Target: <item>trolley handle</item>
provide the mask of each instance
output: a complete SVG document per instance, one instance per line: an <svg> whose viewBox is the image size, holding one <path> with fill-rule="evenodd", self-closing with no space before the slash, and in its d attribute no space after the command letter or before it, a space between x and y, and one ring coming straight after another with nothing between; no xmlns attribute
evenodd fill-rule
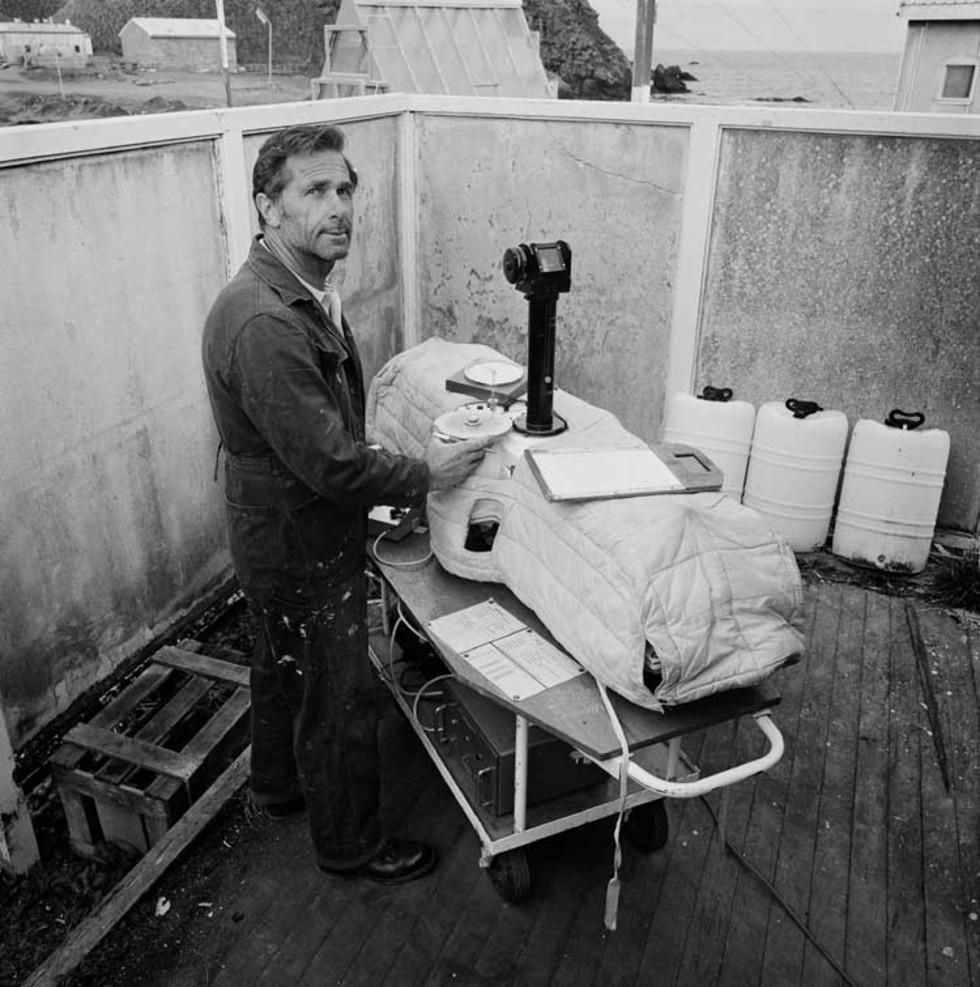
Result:
<svg viewBox="0 0 980 987"><path fill-rule="evenodd" d="M785 747L783 736L772 720L768 709L753 714L756 725L769 741L769 748L761 757L690 782L675 782L657 777L630 760L628 767L629 778L648 790L665 797L678 798L693 798L702 796L723 787L739 782L773 767L782 758ZM622 756L618 756L595 762L614 777L618 777Z"/></svg>

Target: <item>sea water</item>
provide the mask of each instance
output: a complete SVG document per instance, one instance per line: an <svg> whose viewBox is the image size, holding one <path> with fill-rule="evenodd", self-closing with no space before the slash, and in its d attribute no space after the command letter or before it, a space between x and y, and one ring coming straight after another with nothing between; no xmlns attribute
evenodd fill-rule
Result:
<svg viewBox="0 0 980 987"><path fill-rule="evenodd" d="M676 66L696 77L696 81L687 81L689 92L685 94L652 94L652 100L737 105L776 105L867 110L893 110L902 53L809 52L772 51L665 50L654 48L653 65Z"/></svg>

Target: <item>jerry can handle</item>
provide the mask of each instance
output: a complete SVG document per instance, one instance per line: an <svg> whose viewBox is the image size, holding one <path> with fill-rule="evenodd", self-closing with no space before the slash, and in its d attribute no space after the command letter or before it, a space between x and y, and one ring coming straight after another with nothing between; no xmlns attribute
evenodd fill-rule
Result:
<svg viewBox="0 0 980 987"><path fill-rule="evenodd" d="M898 409L892 409L883 423L889 427L910 430L914 429L922 425L925 421L925 415L921 412L908 413Z"/></svg>
<svg viewBox="0 0 980 987"><path fill-rule="evenodd" d="M733 396L733 390L730 388L717 388L706 384L701 394L697 395L697 398L709 401L728 402Z"/></svg>
<svg viewBox="0 0 980 987"><path fill-rule="evenodd" d="M791 398L786 400L785 407L793 413L793 417L797 419L804 419L810 415L824 410L820 405L815 402Z"/></svg>

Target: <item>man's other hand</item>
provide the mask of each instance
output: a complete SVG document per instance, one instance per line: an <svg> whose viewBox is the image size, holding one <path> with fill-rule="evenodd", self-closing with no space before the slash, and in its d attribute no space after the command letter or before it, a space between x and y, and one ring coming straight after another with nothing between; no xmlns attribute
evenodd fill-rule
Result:
<svg viewBox="0 0 980 987"><path fill-rule="evenodd" d="M430 490L439 490L455 486L465 480L482 462L488 447L494 442L495 436L448 442L433 435L430 439L425 458L430 474Z"/></svg>

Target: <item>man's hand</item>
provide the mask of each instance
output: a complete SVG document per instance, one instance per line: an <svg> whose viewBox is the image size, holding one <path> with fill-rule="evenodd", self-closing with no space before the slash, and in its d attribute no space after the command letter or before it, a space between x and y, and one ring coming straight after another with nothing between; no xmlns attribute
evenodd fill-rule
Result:
<svg viewBox="0 0 980 987"><path fill-rule="evenodd" d="M430 439L425 458L430 474L429 488L434 491L455 486L465 480L481 463L488 447L496 440L494 436L468 440L447 442L433 435Z"/></svg>

